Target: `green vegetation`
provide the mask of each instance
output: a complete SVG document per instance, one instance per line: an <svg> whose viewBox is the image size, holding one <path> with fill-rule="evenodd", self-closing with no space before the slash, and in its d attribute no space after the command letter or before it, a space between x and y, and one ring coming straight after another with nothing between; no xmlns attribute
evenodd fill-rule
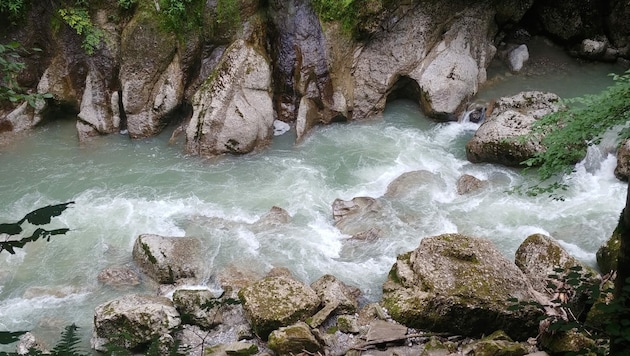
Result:
<svg viewBox="0 0 630 356"><path fill-rule="evenodd" d="M58 10L58 13L65 23L73 29L78 35L83 36L82 48L88 55L92 55L100 44L103 35L102 31L95 26L92 22L89 14L86 8L78 7L80 8L63 8Z"/></svg>
<svg viewBox="0 0 630 356"><path fill-rule="evenodd" d="M588 147L599 143L606 132L613 131L620 140L630 137L630 129L627 125L630 119L630 70L621 75L612 75L615 83L601 93L565 100L566 109L546 116L536 122L529 136L523 138L526 140L538 135L543 135L542 144L546 147L545 151L521 163L528 167L538 167L537 171L541 183L529 189L526 194L533 195L544 193L550 193L558 189L566 189L566 184L554 182L544 186L543 182L560 175L570 173L574 168L575 163L584 158Z"/></svg>
<svg viewBox="0 0 630 356"><path fill-rule="evenodd" d="M192 30L201 26L203 22L203 12L205 4L205 1L199 0L160 0L160 14L165 30L174 32L178 34Z"/></svg>
<svg viewBox="0 0 630 356"><path fill-rule="evenodd" d="M320 18L325 21L339 21L344 31L351 36L359 39L370 33L370 28L375 25L374 21L378 21L380 15L385 11L387 7L395 2L388 0L312 0L312 6Z"/></svg>
<svg viewBox="0 0 630 356"><path fill-rule="evenodd" d="M137 0L118 0L118 5L121 9L125 10L129 10L132 8L137 4Z"/></svg>
<svg viewBox="0 0 630 356"><path fill-rule="evenodd" d="M22 17L25 11L26 6L23 0L2 0L0 3L0 15L5 14L10 21L14 22L18 19Z"/></svg>
<svg viewBox="0 0 630 356"><path fill-rule="evenodd" d="M227 33L232 34L236 31L241 22L239 8L237 0L218 0L216 10L216 31L219 31Z"/></svg>
<svg viewBox="0 0 630 356"><path fill-rule="evenodd" d="M26 89L21 87L17 81L17 76L26 66L21 60L23 54L30 53L17 42L13 42L6 44L0 44L0 73L2 73L2 77L0 77L0 105L4 102L8 102L15 103L23 101L27 101L34 108L37 101L46 98L51 98L51 94L39 94L27 93ZM31 51L41 51L36 48Z"/></svg>
<svg viewBox="0 0 630 356"><path fill-rule="evenodd" d="M533 307L545 312L545 316L541 319L541 338L557 338L563 333L578 332L593 340L592 345L576 354L603 355L608 353L608 348L615 343L622 343L627 344L630 340L630 320L624 319L627 312L624 302L630 297L630 279L626 280L622 292L613 299L614 289L612 283L596 282L591 272L583 270L579 265L567 269L563 268L554 269L555 273L548 276L549 280L547 287L555 299L549 301L549 305L544 305L536 301L519 301L516 297L508 300L511 304L508 309L514 311ZM556 311L549 314L549 310ZM573 299L566 296L575 296Z"/></svg>

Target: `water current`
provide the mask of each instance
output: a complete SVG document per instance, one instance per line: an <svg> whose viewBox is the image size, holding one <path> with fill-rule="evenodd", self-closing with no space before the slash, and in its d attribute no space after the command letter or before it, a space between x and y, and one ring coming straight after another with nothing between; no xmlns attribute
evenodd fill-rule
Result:
<svg viewBox="0 0 630 356"><path fill-rule="evenodd" d="M492 164L472 164L466 161L464 147L478 125L470 123L435 123L423 116L416 104L403 100L389 103L382 117L366 122L339 124L316 128L300 144L294 144L291 133L276 137L269 149L250 155L209 160L185 155L180 146L168 145L170 131L151 139L132 141L123 135L102 136L82 145L77 142L73 119L61 118L37 129L19 141L0 148L0 222L14 222L36 207L75 200L75 204L55 220L52 226L71 228L68 234L29 244L14 255L0 253L0 330L32 330L52 343L64 326L75 322L88 340L95 306L125 293L152 292L146 284L122 290L100 284L97 280L98 271L111 266L132 266L131 247L139 234L152 233L167 236L195 236L201 238L206 265L206 283L213 289L213 274L230 264L267 272L272 267L286 267L307 284L328 273L362 289L365 301L376 301L380 298L381 286L398 254L415 249L422 238L452 231L490 239L511 260L519 244L531 233L548 233L580 260L595 266L595 252L610 235L625 201L625 185L613 176L615 157L606 153L595 159L597 164L579 164L569 179L570 188L562 201L508 194L508 190L533 180L531 174ZM479 98L485 100L533 89L553 91L564 97L597 92L613 82L606 74L621 69L612 65L586 63L567 57L539 41L530 47L531 58L524 73L510 74L500 62L490 66L488 83L480 91ZM394 214L388 234L375 241L353 241L333 225L331 203L337 198L348 200L358 196L382 197L389 183L403 173L422 169L434 173L437 178L409 198L390 202ZM288 224L261 231L251 226L274 205L287 210L292 218ZM484 189L463 196L456 193L456 180L465 173L490 182Z"/></svg>

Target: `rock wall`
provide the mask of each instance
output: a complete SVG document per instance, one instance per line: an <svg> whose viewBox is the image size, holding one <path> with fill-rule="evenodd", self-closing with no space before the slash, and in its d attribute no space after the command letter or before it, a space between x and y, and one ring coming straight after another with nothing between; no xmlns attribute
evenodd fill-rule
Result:
<svg viewBox="0 0 630 356"><path fill-rule="evenodd" d="M82 37L58 20L54 3L34 2L23 23L0 30L0 44L16 39L27 48L38 47L43 51L25 58L27 68L18 78L21 85L33 91L52 94L54 98L36 108L0 106L0 131L29 129L46 118L48 109L60 107L77 115L77 128L79 139L122 131L132 138L150 137L160 133L168 124L183 122L179 132L187 131L185 149L190 153L210 156L228 153L245 153L264 147L270 139L269 122L278 119L294 125L299 140L314 126L339 121L367 119L381 114L388 99L403 97L417 101L428 115L438 120L455 120L486 79L486 68L495 55L497 45L523 30L550 36L584 55L607 60L630 56L630 30L623 16L630 7L627 3L614 0L603 4L592 1L476 1L409 0L397 3L372 1L357 11L358 23L353 33L339 23L319 18L310 0L268 1L251 0L239 3L237 22L231 27L218 17L217 2L206 2L201 12L201 25L172 32L165 27L163 10L150 1L141 1L132 9L124 10L114 2L99 3L90 8L90 19L103 35L101 43L90 56L81 47ZM253 47L263 60L257 61L255 71L270 71L271 77L257 76L249 87L267 93L261 110L229 109L234 115L216 115L216 98L202 93L210 86L221 87L220 65L226 66L224 50L239 40ZM194 133L201 130L213 134L221 148L197 141ZM198 126L210 107L215 114L211 125L204 128ZM242 83L248 73L236 70L233 83ZM230 98L232 104L239 100L243 103L247 98ZM0 20L6 20L7 14L0 14Z"/></svg>

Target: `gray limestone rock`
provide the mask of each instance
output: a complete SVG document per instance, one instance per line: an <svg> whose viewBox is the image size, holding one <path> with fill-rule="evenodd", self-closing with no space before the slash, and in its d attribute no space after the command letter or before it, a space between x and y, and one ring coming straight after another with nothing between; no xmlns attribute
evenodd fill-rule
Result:
<svg viewBox="0 0 630 356"><path fill-rule="evenodd" d="M135 294L130 294L102 304L95 308L94 317L94 334L91 342L93 348L99 351L106 351L104 346L108 341L128 349L132 349L149 342L156 336L168 335L170 331L181 323L179 314L170 299L164 297Z"/></svg>
<svg viewBox="0 0 630 356"><path fill-rule="evenodd" d="M199 277L201 269L200 259L201 249L201 244L198 238L190 237L167 237L149 234L143 234L136 239L132 252L134 261L142 270L145 273L159 283L166 284L174 284L178 279Z"/></svg>

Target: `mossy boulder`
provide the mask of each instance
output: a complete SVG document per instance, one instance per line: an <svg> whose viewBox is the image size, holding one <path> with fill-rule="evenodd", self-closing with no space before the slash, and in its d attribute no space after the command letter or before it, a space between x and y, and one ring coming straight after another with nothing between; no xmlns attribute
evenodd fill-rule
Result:
<svg viewBox="0 0 630 356"><path fill-rule="evenodd" d="M180 314L183 322L187 324L197 325L203 329L208 330L221 323L222 321L220 310L221 300L216 298L210 290L194 289L178 289L173 294L173 303Z"/></svg>
<svg viewBox="0 0 630 356"><path fill-rule="evenodd" d="M99 351L105 351L105 344L109 342L127 349L134 349L162 336L168 335L170 331L181 324L180 316L169 298L157 296L132 294L123 296L97 306L94 313L94 334L91 342L93 348Z"/></svg>
<svg viewBox="0 0 630 356"><path fill-rule="evenodd" d="M358 307L358 301L357 299L360 294L360 290L354 287L350 287L332 275L326 274L311 284L311 288L317 293L324 305L336 305L335 311L338 313L345 313L349 314L357 312Z"/></svg>
<svg viewBox="0 0 630 356"><path fill-rule="evenodd" d="M556 94L532 91L520 93L516 95L499 99L487 111L487 117L466 146L467 159L474 163L486 162L518 167L524 161L545 150L541 143L542 136L523 140L519 137L529 134L534 123L544 115L557 111L560 107L559 102L560 98Z"/></svg>
<svg viewBox="0 0 630 356"><path fill-rule="evenodd" d="M165 32L160 26L159 16L153 4L140 4L133 17L124 28L120 36L120 51L121 55L119 76L122 93L121 99L126 117L129 134L132 138L141 138L148 137L158 134L167 123L167 116L182 102L184 91L183 79L186 68L182 68L178 52L176 37L174 34Z"/></svg>
<svg viewBox="0 0 630 356"><path fill-rule="evenodd" d="M490 335L472 343L465 348L465 354L472 354L478 356L522 356L530 353L530 349L527 344L514 341L502 331L496 331Z"/></svg>
<svg viewBox="0 0 630 356"><path fill-rule="evenodd" d="M322 349L322 345L313 334L309 326L303 322L299 322L293 325L281 328L272 332L269 337L267 346L279 355L295 355L303 353L305 351L309 353L309 354L316 353Z"/></svg>
<svg viewBox="0 0 630 356"><path fill-rule="evenodd" d="M570 330L565 332L545 333L540 338L540 343L545 350L554 355L562 355L572 353L579 353L584 352L590 349L595 349L596 345L595 341L584 334L574 330Z"/></svg>
<svg viewBox="0 0 630 356"><path fill-rule="evenodd" d="M167 237L150 234L142 234L135 241L132 253L134 261L141 269L142 271L157 282L163 284L174 284L177 280L185 278L195 278L199 276L201 268L200 260L201 244L198 238L190 237Z"/></svg>
<svg viewBox="0 0 630 356"><path fill-rule="evenodd" d="M244 308L246 317L257 335L266 340L271 332L283 326L287 326L299 321L303 321L314 314L320 306L320 297L308 286L291 278L284 276L267 277L241 289L238 294Z"/></svg>
<svg viewBox="0 0 630 356"><path fill-rule="evenodd" d="M598 266L602 274L606 274L617 269L617 262L621 241L621 235L619 230L616 228L612 235L605 245L601 246L597 251L596 255Z"/></svg>
<svg viewBox="0 0 630 356"><path fill-rule="evenodd" d="M510 311L508 299L513 298L522 301L531 301L530 286L524 274L498 251L490 241L458 234L445 234L423 239L417 249L403 255L399 255L383 287L382 305L388 310L393 319L409 327L437 331L441 331L473 336L488 334L500 329L509 331L510 336L516 339L524 339L537 333L537 319L540 315L540 311L528 308Z"/></svg>
<svg viewBox="0 0 630 356"><path fill-rule="evenodd" d="M559 283L567 278L570 272L575 272L584 277L585 280L590 279L598 283L597 272L570 255L561 245L550 237L542 234L533 234L526 238L516 251L515 256L515 263L529 279L535 289L542 293L547 293L549 282L554 283ZM587 278L586 275L591 275L591 278ZM555 277L549 278L550 275Z"/></svg>

